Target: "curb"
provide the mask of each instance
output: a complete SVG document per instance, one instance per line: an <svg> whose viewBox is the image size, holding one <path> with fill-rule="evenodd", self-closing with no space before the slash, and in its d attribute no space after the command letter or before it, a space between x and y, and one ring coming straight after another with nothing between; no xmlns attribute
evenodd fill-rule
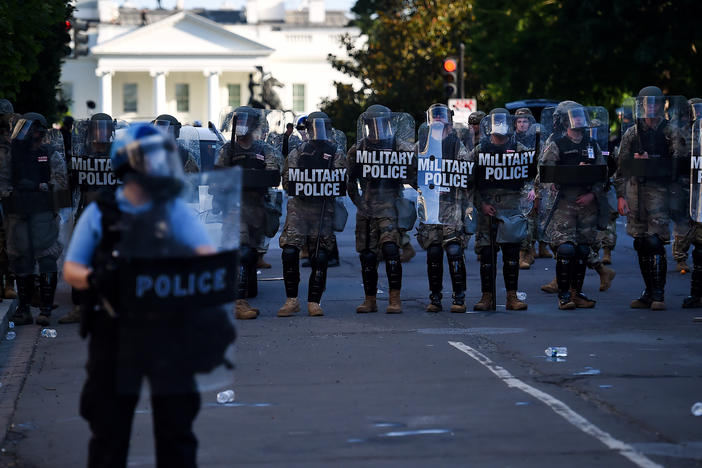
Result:
<svg viewBox="0 0 702 468"><path fill-rule="evenodd" d="M9 300L5 299L0 304L0 340L4 340L5 335L9 328L9 324L10 318L14 313L18 305L18 299Z"/></svg>

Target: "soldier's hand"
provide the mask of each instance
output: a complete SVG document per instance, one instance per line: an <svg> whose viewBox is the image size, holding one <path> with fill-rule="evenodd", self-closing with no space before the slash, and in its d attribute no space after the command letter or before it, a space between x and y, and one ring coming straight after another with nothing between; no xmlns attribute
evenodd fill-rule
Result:
<svg viewBox="0 0 702 468"><path fill-rule="evenodd" d="M483 213L484 214L490 216L495 216L497 212L495 208L491 205L486 203L483 203L481 209Z"/></svg>
<svg viewBox="0 0 702 468"><path fill-rule="evenodd" d="M623 197L619 197L621 198L618 198L618 211L621 216L625 216L629 214L630 210L627 202Z"/></svg>
<svg viewBox="0 0 702 468"><path fill-rule="evenodd" d="M39 186L39 190L43 192L46 192L50 189L49 188L48 184L44 183L40 183Z"/></svg>
<svg viewBox="0 0 702 468"><path fill-rule="evenodd" d="M593 192L589 192L584 194L579 195L576 199L576 203L580 206L585 206L591 204L594 199L595 198Z"/></svg>
<svg viewBox="0 0 702 468"><path fill-rule="evenodd" d="M637 159L649 159L649 156L647 152L642 153L644 154L636 153L634 153L634 158Z"/></svg>
<svg viewBox="0 0 702 468"><path fill-rule="evenodd" d="M532 202L535 200L536 196L535 190L533 189L532 189L528 192L527 197L530 202Z"/></svg>

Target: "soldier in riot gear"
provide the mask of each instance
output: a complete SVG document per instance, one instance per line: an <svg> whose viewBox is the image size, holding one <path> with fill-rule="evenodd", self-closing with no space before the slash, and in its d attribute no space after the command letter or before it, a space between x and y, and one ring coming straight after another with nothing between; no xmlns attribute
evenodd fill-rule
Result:
<svg viewBox="0 0 702 468"><path fill-rule="evenodd" d="M443 269L443 258L446 251L453 292L453 303L450 310L455 313L465 313L466 270L464 253L468 240L464 222L465 213L472 205L473 165L470 153L464 146L453 128L452 111L443 104L433 104L427 111L427 123L421 127L419 133L417 167L418 211L420 223L416 234L418 242L427 253L427 271L430 293L430 302L426 308L426 312L438 312L442 310Z"/></svg>
<svg viewBox="0 0 702 468"><path fill-rule="evenodd" d="M27 113L15 124L11 144L11 153L6 161L0 162L0 192L4 199L5 226L7 233L7 248L11 269L17 275L19 304L12 321L19 325L33 323L30 308L31 297L34 286L34 267L38 264L40 276L40 313L35 320L38 325L48 325L57 283L58 259L63 248L59 241L59 221L54 194L59 191L67 192L68 186L62 139L57 131L51 131L52 145L48 143L49 126L44 116L36 113Z"/></svg>
<svg viewBox="0 0 702 468"><path fill-rule="evenodd" d="M475 242L475 251L480 257L480 269L482 296L473 309L481 311L495 310L495 287L498 249L502 250L503 260L503 273L506 291L506 310L525 310L528 305L517 297L520 243L526 235L526 213L515 212L520 211L525 202L525 183L530 180L535 172L536 156L513 138L514 129L513 118L505 108L495 108L481 122L481 133L480 142L475 148L473 158L476 162L476 186L475 205L478 210L478 225ZM511 160L514 164L503 161L508 153L514 153ZM500 236L499 228L504 235Z"/></svg>
<svg viewBox="0 0 702 468"><path fill-rule="evenodd" d="M596 241L599 212L598 201L605 197L604 187L607 177L607 166L597 141L591 138L589 130L591 124L588 109L574 103L565 109L563 119L566 133L555 136L547 145L541 157L539 179L540 183L553 183L552 192L557 193L554 203L545 221L545 228L549 239L556 252L556 274L558 290L558 309L592 308L596 304L582 292L582 288L592 243ZM609 210L603 213L609 221Z"/></svg>
<svg viewBox="0 0 702 468"><path fill-rule="evenodd" d="M690 176L690 214L693 224L686 236L686 240L694 246L692 253L693 265L691 277L690 295L683 302L682 308L702 308L702 302L702 175L702 100L691 100L691 131L690 150L691 160L689 172ZM695 104L699 104L699 108L695 108Z"/></svg>
<svg viewBox="0 0 702 468"><path fill-rule="evenodd" d="M485 112L481 111L473 111L469 116L468 120L468 124L472 127L473 131L473 141L474 143L478 142L478 138L480 134L480 124L481 120L486 116Z"/></svg>
<svg viewBox="0 0 702 468"><path fill-rule="evenodd" d="M311 266L311 271L309 281L307 310L310 316L323 316L323 310L320 304L326 281L328 262L334 244L332 227L335 205L333 201L335 197L345 195L346 167L345 158L340 146L334 139L339 134L332 127L331 119L324 112L314 112L308 115L306 123L306 134L309 139L299 146L291 150L284 164L283 177L283 184L288 194L287 214L284 227L279 242L282 252L283 274L287 300L278 312L278 317L289 317L299 312L298 289L300 278L300 252L305 246L308 250Z"/></svg>
<svg viewBox="0 0 702 468"><path fill-rule="evenodd" d="M515 111L515 138L517 142L523 145L528 149L534 149L536 145L538 135L531 126L535 125L532 112L527 108L520 108ZM536 254L534 246L537 236L537 229L534 209L527 217L528 226L527 235L521 244L519 262L520 269L529 269L534 262Z"/></svg>
<svg viewBox="0 0 702 468"><path fill-rule="evenodd" d="M389 303L386 313L398 313L402 312L400 295L402 279L402 272L400 248L403 234L398 218L398 203L403 202L403 180L413 180L414 148L414 121L408 114L393 114L386 106L372 105L359 117L357 143L350 148L347 157L349 171L348 190L349 196L356 207L356 248L360 258L365 299L356 309L358 313L377 312L376 296L377 292L379 253L385 261L389 287Z"/></svg>
<svg viewBox="0 0 702 468"><path fill-rule="evenodd" d="M167 114L161 114L152 122L155 126L166 133L175 140L179 140L182 127L182 125L174 116ZM196 160L186 149L179 146L179 153L184 171L187 173L192 173L199 172L198 162Z"/></svg>
<svg viewBox="0 0 702 468"><path fill-rule="evenodd" d="M231 128L232 132L231 141L223 146L218 156L215 166L221 168L240 166L244 171L241 216L239 223L240 231L240 275L238 285L239 294L235 307L235 315L237 319L255 319L260 312L248 303L247 298L257 296L257 274L255 266L258 258L257 249L264 244L266 215L265 206L265 198L269 187L279 185L282 156L276 153L275 149L263 141L260 134L263 119L260 111L247 106L236 108L232 115Z"/></svg>
<svg viewBox="0 0 702 468"><path fill-rule="evenodd" d="M64 277L71 286L98 296L98 306L85 313L81 325L81 337L89 336L87 376L81 395L80 413L90 424L91 436L88 449L88 467L126 466L133 415L144 378L149 381L157 466L196 467L197 441L192 426L202 404L197 385L202 375L210 374L218 367L231 366L224 351L234 342L235 330L229 313L222 305L234 298L236 251L217 253L206 229L178 195L186 184L174 140L147 123L131 126L113 145L111 152L112 167L125 184L113 192L103 191L97 201L86 207L74 231L63 269ZM219 202L228 210L229 204L220 197Z"/></svg>
<svg viewBox="0 0 702 468"><path fill-rule="evenodd" d="M10 101L6 99L0 99L0 163L5 164L10 160L11 154L11 135L14 116L14 110ZM15 279L13 274L9 271L9 261L7 253L6 235L4 225L0 219L0 294L2 298L9 299L15 299L17 296L14 286Z"/></svg>
<svg viewBox="0 0 702 468"><path fill-rule="evenodd" d="M679 193L677 161L688 156L684 139L678 127L680 107L688 107L683 97L664 96L659 87L647 86L638 93L635 112L636 124L627 130L623 137L619 148L617 177L615 181L620 215L627 216L627 233L634 238L634 247L638 255L640 269L646 287L641 297L632 301L630 307L635 308L665 309L664 294L667 266L665 247L670 238L671 204Z"/></svg>

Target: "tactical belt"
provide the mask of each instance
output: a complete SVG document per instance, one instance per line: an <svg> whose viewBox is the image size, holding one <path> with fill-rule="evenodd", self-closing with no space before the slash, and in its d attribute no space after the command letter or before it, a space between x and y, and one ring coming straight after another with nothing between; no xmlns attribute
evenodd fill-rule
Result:
<svg viewBox="0 0 702 468"><path fill-rule="evenodd" d="M646 159L626 158L622 160L622 172L625 177L643 177L655 179L671 178L674 173L674 161L670 158L650 158ZM689 164L684 167L690 167Z"/></svg>
<svg viewBox="0 0 702 468"><path fill-rule="evenodd" d="M129 315L146 314L150 316L166 318L175 311L190 310L195 313L202 308L217 306L236 300L236 284L238 251L233 250L211 255L170 258L116 258L116 266L119 276L120 313Z"/></svg>
<svg viewBox="0 0 702 468"><path fill-rule="evenodd" d="M242 169L242 180L244 189L251 189L272 187L276 187L280 185L280 171L274 170Z"/></svg>
<svg viewBox="0 0 702 468"><path fill-rule="evenodd" d="M580 186L606 182L608 178L608 167L605 165L557 165L553 166L539 165L540 175L540 182L545 183L553 183L561 185L576 185Z"/></svg>
<svg viewBox="0 0 702 468"><path fill-rule="evenodd" d="M53 211L72 206L71 193L67 190L55 191L13 192L9 197L2 199L2 207L5 214L33 214L42 212Z"/></svg>

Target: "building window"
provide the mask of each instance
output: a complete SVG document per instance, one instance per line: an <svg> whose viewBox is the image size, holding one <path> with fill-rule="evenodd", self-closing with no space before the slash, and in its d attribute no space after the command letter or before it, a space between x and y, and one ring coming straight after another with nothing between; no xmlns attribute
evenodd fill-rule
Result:
<svg viewBox="0 0 702 468"><path fill-rule="evenodd" d="M189 84L176 84L176 96L177 112L189 112Z"/></svg>
<svg viewBox="0 0 702 468"><path fill-rule="evenodd" d="M304 112L305 108L305 84L293 84L293 112Z"/></svg>
<svg viewBox="0 0 702 468"><path fill-rule="evenodd" d="M123 86L123 113L136 113L137 111L138 100L137 97L137 83L125 83Z"/></svg>
<svg viewBox="0 0 702 468"><path fill-rule="evenodd" d="M228 105L234 108L241 106L241 84L227 84L228 92Z"/></svg>

